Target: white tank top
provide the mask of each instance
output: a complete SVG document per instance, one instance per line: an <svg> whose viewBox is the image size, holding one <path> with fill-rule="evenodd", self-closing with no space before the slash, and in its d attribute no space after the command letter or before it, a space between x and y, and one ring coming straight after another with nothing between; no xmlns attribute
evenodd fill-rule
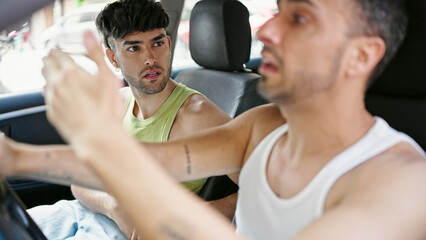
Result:
<svg viewBox="0 0 426 240"><path fill-rule="evenodd" d="M334 183L343 175L360 164L401 142L407 142L412 145L425 157L424 152L418 144L408 136L391 128L383 119L376 117L376 122L364 137L332 159L312 180L307 186L294 197L286 199L279 198L270 187L266 177L266 167L269 156L274 145L287 131L288 127L286 124L273 131L257 146L245 164L240 174L239 181L239 194L237 203L236 216L237 234L257 240L269 240L278 239L283 240L292 238L309 224L323 215L323 209L328 192Z"/></svg>

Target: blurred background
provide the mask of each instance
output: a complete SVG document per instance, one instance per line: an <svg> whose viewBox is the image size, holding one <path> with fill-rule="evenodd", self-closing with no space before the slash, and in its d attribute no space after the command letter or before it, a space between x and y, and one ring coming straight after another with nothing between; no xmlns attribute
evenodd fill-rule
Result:
<svg viewBox="0 0 426 240"><path fill-rule="evenodd" d="M82 42L82 35L84 31L89 30L96 32L95 21L97 15L111 0L55 0L53 3L27 17L23 18L20 22L11 26L0 32L0 94L35 90L43 87L45 83L41 74L42 58L52 48L60 48L70 53L76 62L89 71L96 72L96 67L90 60L85 57L85 52ZM255 36L258 29L273 16L277 9L275 0L240 0L249 9L252 34L252 56L259 56L262 46ZM189 50L189 23L190 13L197 0L186 0L179 27L172 68L181 68L195 65L191 58Z"/></svg>

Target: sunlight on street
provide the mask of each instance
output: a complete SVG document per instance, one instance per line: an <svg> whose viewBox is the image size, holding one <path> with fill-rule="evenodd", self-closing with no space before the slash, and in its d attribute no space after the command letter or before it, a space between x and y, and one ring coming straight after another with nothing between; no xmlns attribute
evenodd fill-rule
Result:
<svg viewBox="0 0 426 240"><path fill-rule="evenodd" d="M30 48L26 48L22 51L12 49L7 52L2 58L0 64L0 91L5 92L19 92L33 90L43 88L45 81L41 73L42 63L42 58L45 53L43 50L34 50Z"/></svg>

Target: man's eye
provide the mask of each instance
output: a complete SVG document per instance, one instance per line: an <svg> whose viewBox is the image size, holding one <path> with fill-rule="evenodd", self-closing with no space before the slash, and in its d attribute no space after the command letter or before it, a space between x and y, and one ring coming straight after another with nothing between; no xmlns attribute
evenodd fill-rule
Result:
<svg viewBox="0 0 426 240"><path fill-rule="evenodd" d="M155 42L154 45L155 47L159 47L163 45L165 43L163 42Z"/></svg>
<svg viewBox="0 0 426 240"><path fill-rule="evenodd" d="M308 23L308 19L307 18L302 16L303 15L295 14L293 16L293 22L297 24L304 24Z"/></svg>
<svg viewBox="0 0 426 240"><path fill-rule="evenodd" d="M127 49L127 50L131 52L134 52L138 50L139 48L136 46L132 46Z"/></svg>

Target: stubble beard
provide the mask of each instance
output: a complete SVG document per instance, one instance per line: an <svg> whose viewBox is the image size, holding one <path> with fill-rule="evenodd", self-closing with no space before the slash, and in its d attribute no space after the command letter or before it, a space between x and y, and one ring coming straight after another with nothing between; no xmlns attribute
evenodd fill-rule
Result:
<svg viewBox="0 0 426 240"><path fill-rule="evenodd" d="M166 76L165 76L161 79L160 84L158 87L154 88L150 87L150 84L147 84L143 83L142 79L136 79L130 76L123 73L123 75L125 79L128 83L131 86L146 94L153 95L151 94L156 94L164 90L170 78L171 74L171 65L169 65ZM165 69L161 67L156 65L142 70L140 75L148 69L152 69L157 68L164 70Z"/></svg>
<svg viewBox="0 0 426 240"><path fill-rule="evenodd" d="M167 85L168 81L170 77L170 74L168 74L162 78L160 84L157 88L150 88L148 85L141 82L135 86L137 89L146 94L153 95L151 94L156 94L164 90Z"/></svg>
<svg viewBox="0 0 426 240"><path fill-rule="evenodd" d="M337 51L334 57L333 63L328 72L323 74L316 72L312 72L301 70L297 70L290 74L289 79L292 79L293 84L289 89L285 89L285 78L284 73L281 77L281 86L268 86L267 83L268 79L264 76L261 77L257 86L258 93L267 100L273 103L286 105L299 103L305 99L310 98L331 89L335 84L337 80L337 75L340 68L342 56L343 56L343 45ZM285 66L281 63L281 67Z"/></svg>

